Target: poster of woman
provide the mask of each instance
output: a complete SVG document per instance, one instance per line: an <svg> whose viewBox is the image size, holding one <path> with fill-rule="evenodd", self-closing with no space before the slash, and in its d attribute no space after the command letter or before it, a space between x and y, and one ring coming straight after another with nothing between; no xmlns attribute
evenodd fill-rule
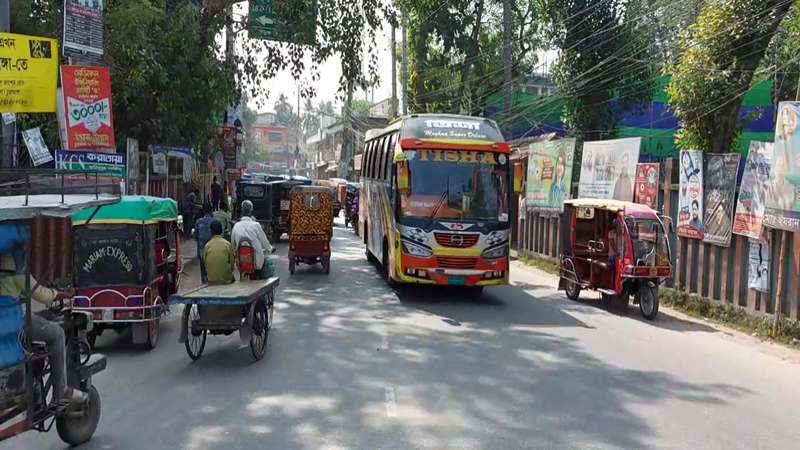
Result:
<svg viewBox="0 0 800 450"><path fill-rule="evenodd" d="M794 232L800 231L800 187L800 137L797 132L798 124L798 115L800 115L800 102L781 102L779 106L773 150L772 168L767 186L763 224L769 227Z"/></svg>
<svg viewBox="0 0 800 450"><path fill-rule="evenodd" d="M536 212L557 214L563 212L563 203L565 199L569 198L573 164L573 155L576 142L574 138L543 142L532 143L529 149L528 170L526 193L526 204L529 209Z"/></svg>
<svg viewBox="0 0 800 450"><path fill-rule="evenodd" d="M694 239L703 239L703 164L702 151L682 150L680 158L679 179L679 203L677 235Z"/></svg>
<svg viewBox="0 0 800 450"><path fill-rule="evenodd" d="M739 192L732 229L733 233L745 236L754 239L759 239L762 233L762 223L765 206L765 200L771 168L771 163L773 155L773 144L767 142L751 141L748 155L746 161Z"/></svg>
<svg viewBox="0 0 800 450"><path fill-rule="evenodd" d="M736 183L740 158L739 154L709 154L707 160L705 178L705 205L703 226L704 230L704 242L726 247L730 244L732 218L733 214Z"/></svg>

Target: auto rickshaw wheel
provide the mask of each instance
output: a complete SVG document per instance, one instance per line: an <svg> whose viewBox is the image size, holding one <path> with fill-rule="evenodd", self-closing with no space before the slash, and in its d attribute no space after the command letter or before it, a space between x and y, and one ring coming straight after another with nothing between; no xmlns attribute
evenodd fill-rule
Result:
<svg viewBox="0 0 800 450"><path fill-rule="evenodd" d="M151 350L156 348L159 338L159 333L160 319L156 319L148 322L147 327L147 339L145 344L146 350Z"/></svg>
<svg viewBox="0 0 800 450"><path fill-rule="evenodd" d="M657 316L659 307L658 294L658 285L649 280L640 281L637 291L637 294L640 310L644 318L648 320L654 320Z"/></svg>
<svg viewBox="0 0 800 450"><path fill-rule="evenodd" d="M580 286L575 282L570 280L566 280L565 285L565 292L568 298L576 302L579 298L580 292Z"/></svg>
<svg viewBox="0 0 800 450"><path fill-rule="evenodd" d="M75 446L88 441L93 435L98 425L101 412L101 401L99 393L93 385L90 385L87 393L89 398L87 402L79 407L69 407L60 415L56 419L56 426L59 437L66 443Z"/></svg>
<svg viewBox="0 0 800 450"><path fill-rule="evenodd" d="M186 340L184 342L187 353L193 361L200 358L203 352L206 342L207 334L207 330L197 328L196 323L199 319L199 309L197 305L186 304L184 311L184 321L186 322L187 332Z"/></svg>

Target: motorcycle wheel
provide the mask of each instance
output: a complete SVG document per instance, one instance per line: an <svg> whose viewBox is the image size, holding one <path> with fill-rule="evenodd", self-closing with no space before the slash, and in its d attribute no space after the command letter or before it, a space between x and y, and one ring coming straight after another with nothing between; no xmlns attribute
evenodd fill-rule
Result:
<svg viewBox="0 0 800 450"><path fill-rule="evenodd" d="M640 310L644 318L648 320L654 320L657 316L659 307L658 294L658 285L649 281L644 281L640 283L637 294L639 298L639 304Z"/></svg>

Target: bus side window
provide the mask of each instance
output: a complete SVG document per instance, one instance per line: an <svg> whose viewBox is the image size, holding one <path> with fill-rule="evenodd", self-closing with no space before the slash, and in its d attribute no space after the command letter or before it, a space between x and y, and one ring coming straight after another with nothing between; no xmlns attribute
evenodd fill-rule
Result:
<svg viewBox="0 0 800 450"><path fill-rule="evenodd" d="M370 167L369 159L371 155L371 142L368 142L365 147L365 151L364 155L362 159L362 163L364 167L362 171L362 177L366 179L370 178L370 171L371 165Z"/></svg>
<svg viewBox="0 0 800 450"><path fill-rule="evenodd" d="M378 147L376 153L376 169L377 169L375 178L381 181L385 179L384 174L385 165L384 160L386 137L382 137L379 142Z"/></svg>
<svg viewBox="0 0 800 450"><path fill-rule="evenodd" d="M391 143L393 139L393 135L389 135L391 136L387 136L384 154L383 178L386 182L390 181L390 176L389 169L392 160L391 153L392 150Z"/></svg>
<svg viewBox="0 0 800 450"><path fill-rule="evenodd" d="M362 153L361 163L360 172L362 177L365 177L366 156L367 150L369 146L369 143L365 143L364 147L364 151Z"/></svg>
<svg viewBox="0 0 800 450"><path fill-rule="evenodd" d="M371 162L370 179L377 179L377 163L378 145L378 141L374 141L372 147L370 162Z"/></svg>
<svg viewBox="0 0 800 450"><path fill-rule="evenodd" d="M373 155L373 142L370 142L365 158L366 160L366 173L365 178L372 179L373 169L372 159Z"/></svg>

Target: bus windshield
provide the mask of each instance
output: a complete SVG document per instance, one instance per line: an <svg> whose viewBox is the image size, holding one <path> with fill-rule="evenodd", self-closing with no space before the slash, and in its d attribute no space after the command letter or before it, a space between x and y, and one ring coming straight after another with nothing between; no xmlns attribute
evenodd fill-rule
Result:
<svg viewBox="0 0 800 450"><path fill-rule="evenodd" d="M408 190L400 195L400 217L417 218L459 220L474 220L508 222L507 181L507 167L504 155L495 154L487 152L463 151L407 151Z"/></svg>

